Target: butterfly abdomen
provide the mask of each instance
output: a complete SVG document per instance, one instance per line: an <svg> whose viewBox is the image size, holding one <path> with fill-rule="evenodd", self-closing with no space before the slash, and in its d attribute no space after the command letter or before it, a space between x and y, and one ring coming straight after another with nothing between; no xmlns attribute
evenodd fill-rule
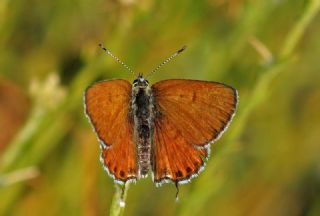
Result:
<svg viewBox="0 0 320 216"><path fill-rule="evenodd" d="M154 116L153 99L151 89L148 87L141 88L137 86L133 88L132 107L134 119L134 136L137 152L137 159L139 170L139 176L144 177L146 176L149 170L150 166L151 156L151 152L153 128L153 121L154 123L153 116Z"/></svg>

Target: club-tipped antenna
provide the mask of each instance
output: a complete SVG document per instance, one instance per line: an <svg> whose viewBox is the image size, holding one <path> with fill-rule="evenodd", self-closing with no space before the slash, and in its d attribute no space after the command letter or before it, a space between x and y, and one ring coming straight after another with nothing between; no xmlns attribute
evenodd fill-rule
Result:
<svg viewBox="0 0 320 216"><path fill-rule="evenodd" d="M109 55L124 67L131 73L132 73L133 76L134 74L134 73L132 69L127 65L123 62L117 57L111 53L111 51L106 48L101 44L99 44L100 48L102 49Z"/></svg>
<svg viewBox="0 0 320 216"><path fill-rule="evenodd" d="M182 48L177 51L168 58L163 62L160 64L147 75L146 77L148 77L155 73L158 70L164 65L171 61L174 58L182 52L188 47L184 46Z"/></svg>

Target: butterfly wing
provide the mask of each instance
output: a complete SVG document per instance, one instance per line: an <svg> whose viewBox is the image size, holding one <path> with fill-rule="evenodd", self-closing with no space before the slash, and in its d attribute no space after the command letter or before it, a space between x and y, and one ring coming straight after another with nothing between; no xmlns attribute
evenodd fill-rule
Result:
<svg viewBox="0 0 320 216"><path fill-rule="evenodd" d="M237 91L233 88L220 83L212 82L189 80L165 80L152 85L154 100L155 98L157 114L155 119L154 140L154 154L153 163L154 181L160 184L168 180L182 183L196 175L202 168L209 153L210 144L217 140L227 127L233 116L237 105Z"/></svg>
<svg viewBox="0 0 320 216"><path fill-rule="evenodd" d="M208 156L209 152L209 148L196 148L192 145L182 136L180 131L177 129L175 124L170 121L170 119L162 115L155 120L154 142L153 167L153 179L157 186L170 181L178 182L182 183L186 182L198 173L200 172L202 167L204 166L205 160Z"/></svg>
<svg viewBox="0 0 320 216"><path fill-rule="evenodd" d="M135 180L137 175L136 154L133 142L133 121L129 111L131 92L131 85L128 81L122 80L113 80L109 81L104 81L96 83L88 88L85 93L84 99L85 101L85 111L98 137L102 151L101 156L101 160L107 172L119 183L123 183L129 180Z"/></svg>

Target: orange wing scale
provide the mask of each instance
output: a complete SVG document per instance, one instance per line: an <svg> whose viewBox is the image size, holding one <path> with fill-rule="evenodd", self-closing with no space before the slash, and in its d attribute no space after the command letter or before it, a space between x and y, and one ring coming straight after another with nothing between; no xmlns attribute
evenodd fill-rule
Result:
<svg viewBox="0 0 320 216"><path fill-rule="evenodd" d="M131 85L128 81L122 80L110 80L96 83L88 88L85 94L85 106L86 113L92 124L101 144L102 153L101 154L101 160L108 173L119 183L123 183L129 180L135 180L137 177L137 167L135 147L133 140L133 121L129 114L131 90Z"/></svg>
<svg viewBox="0 0 320 216"><path fill-rule="evenodd" d="M201 170L209 153L209 144L213 143L222 133L228 125L231 120L236 108L237 102L237 91L234 89L221 83L189 80L167 80L159 82L152 86L157 109L158 113L155 120L154 156L153 161L154 181L159 184L168 180L181 183L185 182L197 174Z"/></svg>

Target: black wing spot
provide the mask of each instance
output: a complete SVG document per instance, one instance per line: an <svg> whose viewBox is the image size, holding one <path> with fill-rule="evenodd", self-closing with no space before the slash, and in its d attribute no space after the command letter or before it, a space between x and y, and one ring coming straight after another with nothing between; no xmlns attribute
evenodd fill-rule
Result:
<svg viewBox="0 0 320 216"><path fill-rule="evenodd" d="M182 175L183 175L181 171L180 170L176 172L176 176L178 177L182 177Z"/></svg>
<svg viewBox="0 0 320 216"><path fill-rule="evenodd" d="M189 173L193 170L189 167L187 167L186 170L187 173Z"/></svg>
<svg viewBox="0 0 320 216"><path fill-rule="evenodd" d="M124 177L125 173L125 172L121 170L120 172L120 176L123 177Z"/></svg>

